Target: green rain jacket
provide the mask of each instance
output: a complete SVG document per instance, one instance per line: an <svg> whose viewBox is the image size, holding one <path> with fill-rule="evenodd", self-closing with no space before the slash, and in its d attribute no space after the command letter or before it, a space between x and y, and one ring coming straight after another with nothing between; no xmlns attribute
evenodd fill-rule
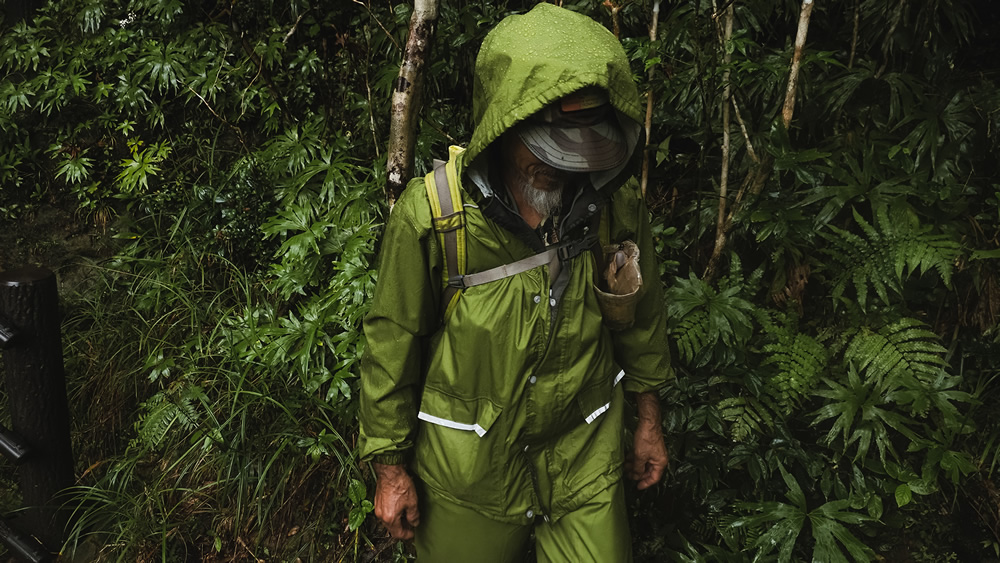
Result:
<svg viewBox="0 0 1000 563"><path fill-rule="evenodd" d="M363 327L368 341L361 370L360 455L384 464L407 463L423 483L447 499L505 523L528 523L537 515L554 520L571 511L620 478L624 455L623 393L657 390L673 375L668 354L662 292L645 205L633 181L622 186L626 173L593 174L593 186L582 187L564 208L562 237L572 239L591 229L605 206L610 205L608 232L612 241L635 240L640 248L644 285L633 328L613 333L603 323L594 290L595 260L589 251L564 261L555 280L546 266L465 290L447 320L442 320L442 250L432 226L432 217L422 178L411 181L391 212L383 239L375 297ZM491 158L487 147L506 131L547 104L588 85L606 88L635 149L641 109L626 55L616 37L590 18L544 3L525 14L506 18L486 37L477 60L474 109L476 128L466 151L456 157L466 215L467 273L482 271L531 256L544 249L544 243L512 209L499 182L489 182Z"/></svg>

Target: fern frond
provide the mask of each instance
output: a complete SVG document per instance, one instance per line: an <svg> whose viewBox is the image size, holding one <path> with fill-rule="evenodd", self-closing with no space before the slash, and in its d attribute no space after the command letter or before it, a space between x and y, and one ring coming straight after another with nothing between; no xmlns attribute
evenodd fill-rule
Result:
<svg viewBox="0 0 1000 563"><path fill-rule="evenodd" d="M874 380L878 385L887 378L911 376L926 382L933 381L946 365L944 358L946 350L940 343L937 335L927 329L921 321L910 318L904 318L886 325L874 331L870 328L864 327L856 333L844 353L844 360L855 364L866 380Z"/></svg>
<svg viewBox="0 0 1000 563"><path fill-rule="evenodd" d="M923 274L930 270L935 270L945 285L950 285L954 263L960 252L960 244L945 234L931 234L932 226L921 226L915 215L904 209L890 211L884 207L875 211L875 224L869 223L857 210L853 210L854 219L863 236L831 225L828 232L822 235L831 244L824 250L833 262L843 267L833 279L832 297L838 301L850 285L854 286L858 305L864 310L867 305L868 294L873 291L884 303L889 304L889 290L899 293L905 278L914 273Z"/></svg>
<svg viewBox="0 0 1000 563"><path fill-rule="evenodd" d="M941 234L934 235L929 233L930 228L921 228L915 215L904 209L891 213L885 208L880 208L876 215L879 227L884 233L921 233L919 237L898 236L899 252L896 253L894 266L898 277L902 279L906 272L922 274L932 269L936 270L945 285L950 285L954 261L960 250L960 245L948 236Z"/></svg>
<svg viewBox="0 0 1000 563"><path fill-rule="evenodd" d="M733 513L722 513L715 517L710 517L710 523L714 525L714 530L731 549L738 549L744 546L753 544L764 531L759 527L751 527L734 525L737 521L743 517ZM707 533L704 537L709 537Z"/></svg>
<svg viewBox="0 0 1000 563"><path fill-rule="evenodd" d="M720 289L738 288L738 290L746 295L751 295L759 289L764 273L764 266L762 265L753 270L748 276L744 274L742 266L742 261L737 252L731 252L730 257L729 274L719 281Z"/></svg>
<svg viewBox="0 0 1000 563"><path fill-rule="evenodd" d="M828 358L826 350L819 342L805 334L799 333L782 338L777 342L766 345L762 350L769 355L761 363L761 367L775 365L778 371L767 380L765 389L774 401L779 411L785 415L791 414L809 396L827 368Z"/></svg>
<svg viewBox="0 0 1000 563"><path fill-rule="evenodd" d="M730 253L729 274L720 281L726 287L741 287L744 283L744 277L742 269L742 262L737 252Z"/></svg>
<svg viewBox="0 0 1000 563"><path fill-rule="evenodd" d="M140 445L147 448L154 449L158 447L169 433L171 428L177 420L179 412L178 406L165 398L162 394L157 394L142 406L151 409L136 423L137 437L133 442L134 445Z"/></svg>
<svg viewBox="0 0 1000 563"><path fill-rule="evenodd" d="M198 406L208 399L201 387L192 385L183 387L178 391L165 391L158 393L142 404L142 409L146 411L136 424L137 436L131 444L153 449L159 447L166 439L178 424L183 430L191 430L198 426L202 418Z"/></svg>
<svg viewBox="0 0 1000 563"><path fill-rule="evenodd" d="M876 268L874 258L878 251L869 241L850 232L831 225L830 228L838 237L826 235L831 245L826 250L834 262L847 266L835 280L832 295L835 301L840 299L847 289L848 283L853 283L856 291L858 305L864 310L867 301L869 280L877 279L882 286L881 294L885 293L884 283Z"/></svg>
<svg viewBox="0 0 1000 563"><path fill-rule="evenodd" d="M199 405L208 401L207 397L202 389L196 385L192 385L184 388L184 389L177 401L178 413L178 421L186 430L190 430L197 426L201 418L201 414L198 408Z"/></svg>
<svg viewBox="0 0 1000 563"><path fill-rule="evenodd" d="M676 341L680 358L684 363L695 365L695 359L706 349L711 345L708 329L709 321L707 312L698 311L685 317L678 322L673 332L676 336Z"/></svg>
<svg viewBox="0 0 1000 563"><path fill-rule="evenodd" d="M720 401L717 406L723 419L732 423L730 431L731 438L737 442L742 442L757 434L762 433L765 429L773 427L774 423L773 409L767 406L761 401L753 397L743 396L726 398Z"/></svg>
<svg viewBox="0 0 1000 563"><path fill-rule="evenodd" d="M760 350L766 355L760 363L764 379L762 394L768 397L770 403L774 405L777 414L784 416L789 415L806 400L827 369L829 354L825 347L813 337L799 332L797 327L798 317L793 308L784 313L759 309L754 311L754 318L771 340Z"/></svg>
<svg viewBox="0 0 1000 563"><path fill-rule="evenodd" d="M770 310L763 308L755 308L752 312L753 319L760 325L763 332L770 334L777 334L781 330L775 319L775 314Z"/></svg>

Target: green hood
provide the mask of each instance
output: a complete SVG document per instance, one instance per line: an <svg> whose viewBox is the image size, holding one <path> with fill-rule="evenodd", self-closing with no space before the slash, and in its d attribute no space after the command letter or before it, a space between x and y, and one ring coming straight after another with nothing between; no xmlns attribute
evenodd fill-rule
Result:
<svg viewBox="0 0 1000 563"><path fill-rule="evenodd" d="M623 47L610 31L586 16L546 3L541 3L525 14L509 16L499 23L485 38L476 62L473 108L475 129L463 160L469 164L504 132L549 104L568 94L587 86L598 86L608 90L612 104L619 113L619 120L633 150L638 138L641 115L639 97Z"/></svg>

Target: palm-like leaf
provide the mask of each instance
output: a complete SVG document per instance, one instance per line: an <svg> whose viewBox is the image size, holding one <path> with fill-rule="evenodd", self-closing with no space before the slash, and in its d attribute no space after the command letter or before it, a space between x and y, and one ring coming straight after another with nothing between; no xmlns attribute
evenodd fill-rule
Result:
<svg viewBox="0 0 1000 563"><path fill-rule="evenodd" d="M753 515L735 520L729 526L734 527L760 528L769 525L769 529L758 537L750 547L757 549L757 558L768 555L777 547L779 563L791 562L794 548L807 521L814 541L813 560L828 562L847 562L840 545L857 561L869 561L875 554L848 530L847 525L858 525L874 520L869 516L847 510L850 500L836 500L827 502L812 510L808 509L806 496L795 478L779 463L779 470L788 489L786 496L788 503L773 501L740 504L740 508L757 512Z"/></svg>
<svg viewBox="0 0 1000 563"><path fill-rule="evenodd" d="M739 295L743 287L735 286L718 291L704 281L691 274L688 279L678 279L675 285L668 292L668 311L681 359L698 367L705 365L715 356L728 357L734 347L744 345L752 334L752 325L749 314L754 307Z"/></svg>
<svg viewBox="0 0 1000 563"><path fill-rule="evenodd" d="M854 367L850 364L846 386L828 379L824 380L829 388L816 391L817 395L831 400L815 412L813 426L829 419L835 419L824 440L833 445L840 438L845 452L852 446L856 446L855 459L865 459L873 441L879 452L879 458L884 463L888 456L892 459L898 458L889 429L894 430L913 441L918 439L910 426L913 421L887 408L889 401L887 394L896 388L884 391L870 381L863 381Z"/></svg>

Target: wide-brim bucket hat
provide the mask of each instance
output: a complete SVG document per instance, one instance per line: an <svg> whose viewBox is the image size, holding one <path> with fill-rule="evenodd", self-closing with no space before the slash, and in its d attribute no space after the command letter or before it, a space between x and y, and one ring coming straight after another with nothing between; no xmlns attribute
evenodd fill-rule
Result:
<svg viewBox="0 0 1000 563"><path fill-rule="evenodd" d="M606 92L602 88L591 87L580 90L551 103L516 126L517 134L531 152L542 161L558 169L576 172L589 172L613 169L623 164L629 156L628 146Z"/></svg>

